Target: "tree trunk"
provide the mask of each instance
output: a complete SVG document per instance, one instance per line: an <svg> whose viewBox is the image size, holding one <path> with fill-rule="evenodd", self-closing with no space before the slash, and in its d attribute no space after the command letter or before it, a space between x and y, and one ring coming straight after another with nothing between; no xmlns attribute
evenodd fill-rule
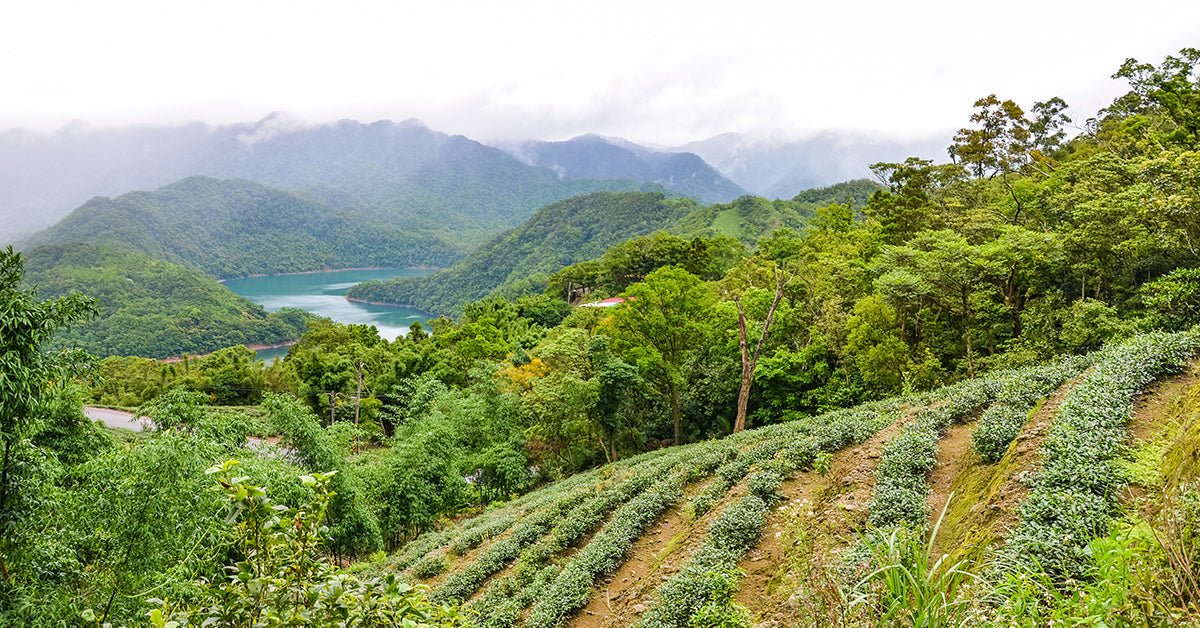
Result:
<svg viewBox="0 0 1200 628"><path fill-rule="evenodd" d="M752 386L755 369L768 331L772 323L774 314L783 297L784 289L791 279L785 281L777 266L773 269L776 280L776 291L774 299L765 319L764 324L752 356L748 354L746 321L744 312L739 297L735 296L735 301L738 311L739 338L742 363L741 387L739 393L737 407L737 414L732 432L737 433L745 429L749 395Z"/></svg>
<svg viewBox="0 0 1200 628"><path fill-rule="evenodd" d="M680 415L679 405L677 393L675 385L673 383L669 385L669 402L674 428L674 445L678 446L681 442Z"/></svg>

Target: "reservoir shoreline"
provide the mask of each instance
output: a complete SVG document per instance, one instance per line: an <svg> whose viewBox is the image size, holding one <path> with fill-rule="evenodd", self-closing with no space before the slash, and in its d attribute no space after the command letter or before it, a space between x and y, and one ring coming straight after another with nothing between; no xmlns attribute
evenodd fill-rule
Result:
<svg viewBox="0 0 1200 628"><path fill-rule="evenodd" d="M344 268L327 268L318 270L300 271L281 273L247 274L243 276L222 278L215 280L219 283L223 283L242 279L283 276L307 275L348 271L398 270L441 270L441 268L432 266L418 265L420 266L402 267L366 267Z"/></svg>
<svg viewBox="0 0 1200 628"><path fill-rule="evenodd" d="M276 343L257 343L245 345L248 350L256 352L263 350L276 349L293 346L299 342L300 338ZM210 352L201 354L188 354L185 356L175 356L159 359L160 362L167 364L174 364L182 362L186 358L190 360L209 356L216 352Z"/></svg>

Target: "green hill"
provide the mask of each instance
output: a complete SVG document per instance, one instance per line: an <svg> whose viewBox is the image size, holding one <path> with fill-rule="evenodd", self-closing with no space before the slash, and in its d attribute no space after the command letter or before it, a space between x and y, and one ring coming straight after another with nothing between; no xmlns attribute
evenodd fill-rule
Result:
<svg viewBox="0 0 1200 628"><path fill-rule="evenodd" d="M355 210L342 210L248 181L192 177L150 192L134 192L115 198L94 198L52 227L31 237L28 246L74 242L119 244L157 258L197 268L213 277L222 278L332 268L432 265L449 264L460 255L454 247L407 231L399 223Z"/></svg>
<svg viewBox="0 0 1200 628"><path fill-rule="evenodd" d="M350 289L348 297L369 302L405 304L437 312L456 312L463 304L495 293L514 298L526 292L540 293L545 290L549 276L565 267L583 261L599 258L611 247L634 238L662 231L687 238L727 236L752 246L762 237L783 226L800 231L814 213L815 201L772 201L747 195L725 204L699 206L692 200L669 200L659 193L598 193L560 201L540 210L522 226L498 236L450 268L426 277L367 282ZM824 198L846 200L843 188L831 188Z"/></svg>
<svg viewBox="0 0 1200 628"><path fill-rule="evenodd" d="M314 315L293 308L270 313L195 270L111 245L69 244L36 247L26 255L27 283L38 286L43 297L54 297L81 291L101 302L100 317L55 336L54 346L76 346L101 357L133 355L156 358L206 353L234 345L273 344L298 339Z"/></svg>
<svg viewBox="0 0 1200 628"><path fill-rule="evenodd" d="M1195 514L1197 468L1195 396L1200 389L1194 373L1154 381L1182 370L1199 347L1197 334L1155 334L1139 336L1099 353L1019 370L998 372L919 395L884 400L704 442L647 453L543 487L486 513L425 534L366 571L397 572L431 587L431 600L460 604L481 627L624 626L652 628L706 625L826 625L829 615L853 613L855 595L874 612L878 595L942 594L944 605L917 610L961 619L995 591L1020 596L1018 573L1042 586L1080 576L1093 559L1107 565L1121 558L1092 550L1109 542L1136 557L1157 556L1152 545L1121 541L1124 528L1109 523L1119 504L1136 511L1135 493L1166 502L1163 517L1148 519L1158 535L1173 526L1169 508ZM1140 465L1133 494L1110 492L1125 481L1108 471L1098 477L1082 470L1124 465L1118 444L1129 442ZM1077 586L1089 595L1142 581L1122 569L1112 579ZM945 574L920 558L930 551L945 552L958 571ZM1015 579L973 587L960 586L984 577L988 564ZM895 590L881 589L885 576L920 569L919 579L900 578ZM1030 490L1023 478L1041 469L1045 477ZM1072 541L1072 533L1097 538L1098 546ZM708 624L696 619L725 616L730 623ZM938 546L925 545L931 529ZM1133 402L1141 394L1149 397L1135 409Z"/></svg>
<svg viewBox="0 0 1200 628"><path fill-rule="evenodd" d="M688 199L670 200L660 193L616 193L600 192L564 200L544 207L521 226L493 239L450 268L426 277L367 282L354 287L347 293L350 298L374 302L403 303L437 312L454 312L463 302L478 300L497 290L507 295L518 296L525 290L540 294L544 289L548 275L572 263L600 256L608 247L636 236L654 232L672 223L696 208L695 202Z"/></svg>

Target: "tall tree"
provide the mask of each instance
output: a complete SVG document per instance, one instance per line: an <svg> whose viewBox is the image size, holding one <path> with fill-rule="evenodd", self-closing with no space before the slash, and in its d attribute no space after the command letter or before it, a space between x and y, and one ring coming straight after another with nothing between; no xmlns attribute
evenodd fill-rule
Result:
<svg viewBox="0 0 1200 628"><path fill-rule="evenodd" d="M737 433L745 429L748 402L756 367L768 332L772 324L776 310L783 298L785 289L795 275L785 277L776 264L773 268L775 280L775 295L767 311L760 334L752 354L748 353L748 346L746 317L740 296L735 296L738 313L739 342L742 366L741 381L737 405L737 413L732 433Z"/></svg>
<svg viewBox="0 0 1200 628"><path fill-rule="evenodd" d="M711 306L712 297L708 288L699 278L685 270L674 266L660 268L647 275L644 282L632 285L623 295L625 302L618 307L603 329L612 337L619 352L637 366L645 378L667 397L674 429L674 442L677 446L681 441L679 390L685 380L683 368L696 343L702 339L701 323Z"/></svg>

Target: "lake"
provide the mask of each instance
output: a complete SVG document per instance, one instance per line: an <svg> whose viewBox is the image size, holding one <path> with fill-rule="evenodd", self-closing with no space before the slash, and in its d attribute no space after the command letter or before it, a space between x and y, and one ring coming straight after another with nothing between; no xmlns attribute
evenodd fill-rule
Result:
<svg viewBox="0 0 1200 628"><path fill-rule="evenodd" d="M349 301L343 297L345 293L352 285L373 279L384 280L398 276L403 277L424 276L434 271L426 269L374 269L370 270L346 270L329 272L288 275L277 275L226 280L224 286L273 312L285 307L296 307L327 317L339 323L375 325L382 337L390 341L407 333L412 322L419 321L424 324L437 316L417 309L399 306L375 305ZM275 357L286 355L288 347L258 351L258 358L268 361Z"/></svg>

